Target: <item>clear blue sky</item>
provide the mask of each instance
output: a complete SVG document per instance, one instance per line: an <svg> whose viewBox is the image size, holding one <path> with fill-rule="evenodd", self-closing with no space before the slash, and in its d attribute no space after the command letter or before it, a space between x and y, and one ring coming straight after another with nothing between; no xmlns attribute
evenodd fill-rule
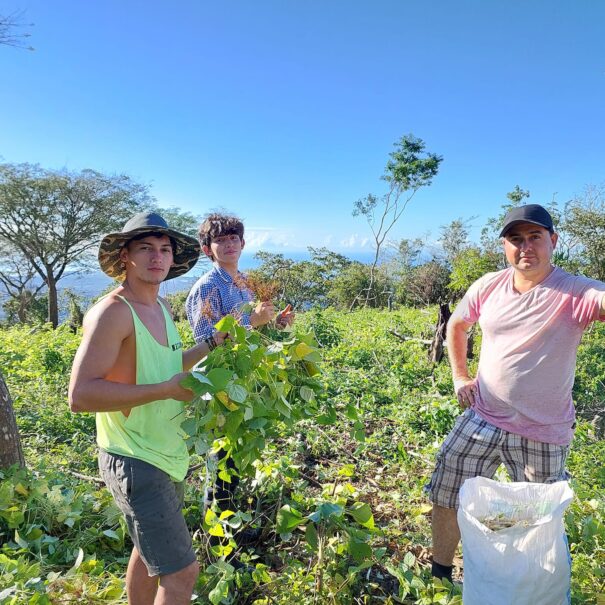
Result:
<svg viewBox="0 0 605 605"><path fill-rule="evenodd" d="M359 0L204 1L114 0L0 0L0 13L24 9L35 53L0 46L0 155L5 162L33 162L49 168L94 169L110 173L125 173L148 185L162 206L175 205L199 215L221 206L245 218L250 247L293 250L321 244L337 250L358 250L370 232L363 219L350 216L354 201L370 192L378 194L384 190L381 175L393 143L403 134L414 133L445 160L432 186L418 193L393 235L437 239L440 225L477 214L476 232L489 216L496 215L507 194L516 184L531 192L530 202L565 201L588 185L605 182L605 2L586 0L363 1Z"/></svg>

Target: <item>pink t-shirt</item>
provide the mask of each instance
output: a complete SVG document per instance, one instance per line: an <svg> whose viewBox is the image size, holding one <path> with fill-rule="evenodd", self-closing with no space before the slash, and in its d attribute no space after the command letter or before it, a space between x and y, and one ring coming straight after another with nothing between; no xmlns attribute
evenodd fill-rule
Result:
<svg viewBox="0 0 605 605"><path fill-rule="evenodd" d="M502 271L486 274L472 285L453 314L469 323L479 322L483 335L477 379L478 393L474 409L485 420L498 427L533 440L562 445L568 444L572 440L575 414L572 398L577 349L583 332L592 321L599 319L601 302L605 294L605 283L579 276L574 276L556 267L544 281L525 293L519 293L513 287L513 269L509 268Z"/></svg>

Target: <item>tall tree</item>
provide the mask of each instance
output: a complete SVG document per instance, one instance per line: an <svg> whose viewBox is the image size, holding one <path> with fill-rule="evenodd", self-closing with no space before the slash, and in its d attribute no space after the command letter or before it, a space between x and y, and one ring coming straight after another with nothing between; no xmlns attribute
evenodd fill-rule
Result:
<svg viewBox="0 0 605 605"><path fill-rule="evenodd" d="M374 238L375 256L371 266L369 283L366 290L365 305L369 304L372 295L376 269L379 259L381 249L389 233L401 216L408 204L420 188L431 184L433 178L437 173L443 157L425 151L425 144L421 139L411 134L402 137L395 145L395 151L390 154L382 179L388 183L388 191L381 196L370 194L354 203L353 216L363 215L368 222Z"/></svg>
<svg viewBox="0 0 605 605"><path fill-rule="evenodd" d="M1 373L0 375L0 469L9 467L14 464L18 464L23 467L25 462L18 429L16 423L11 397L7 385Z"/></svg>
<svg viewBox="0 0 605 605"><path fill-rule="evenodd" d="M146 187L132 182L128 176L108 176L92 170L77 172L45 170L36 165L24 164L2 164L0 168L0 237L11 245L16 254L22 254L46 285L48 298L48 320L55 328L58 324L57 282L64 276L67 266L80 267L92 261L91 253L104 233L119 230L128 217L151 202Z"/></svg>
<svg viewBox="0 0 605 605"><path fill-rule="evenodd" d="M578 262L578 269L588 276L602 281L605 280L605 183L604 185L587 187L582 195L574 197L565 207L565 217L563 221L563 230L575 245L571 249L570 256L575 257Z"/></svg>
<svg viewBox="0 0 605 605"><path fill-rule="evenodd" d="M36 271L21 252L13 248L11 244L0 238L0 283L10 298L9 302L20 323L26 323L30 317L30 311L35 301L37 295L44 287L44 283L35 280Z"/></svg>

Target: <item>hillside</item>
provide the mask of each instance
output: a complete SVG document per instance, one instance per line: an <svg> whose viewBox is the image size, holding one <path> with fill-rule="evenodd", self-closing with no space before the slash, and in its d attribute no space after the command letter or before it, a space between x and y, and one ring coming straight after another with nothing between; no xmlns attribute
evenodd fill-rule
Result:
<svg viewBox="0 0 605 605"><path fill-rule="evenodd" d="M391 312L372 310L343 313L311 311L298 318L298 331L312 330L321 347L323 393L317 397L323 414L290 427L279 425L277 438L270 440L252 476L244 480L240 491L237 523L201 517L204 468L196 455L186 491L186 515L203 569L195 593L195 603L306 604L389 603L461 603L459 588L432 583L429 572L430 542L429 505L421 490L433 467L435 452L458 414L447 361L435 366L428 362L426 340L432 336L436 311L403 309ZM0 331L0 365L11 391L29 471L4 470L0 475L0 604L95 603L125 603L122 581L129 544L124 525L105 488L97 483L93 415L71 415L66 404L67 380L79 337L65 329L51 330L14 327ZM592 419L603 402L605 328L599 325L586 334L579 354L575 398L585 419L579 421L569 462L575 498L565 518L572 559L572 604L601 604L605 587L605 442ZM234 548L225 561L211 554L206 528L223 527L223 546ZM257 529L254 543L238 545L238 522ZM185 342L192 342L187 325L179 325ZM241 565L235 567L228 562L234 554Z"/></svg>

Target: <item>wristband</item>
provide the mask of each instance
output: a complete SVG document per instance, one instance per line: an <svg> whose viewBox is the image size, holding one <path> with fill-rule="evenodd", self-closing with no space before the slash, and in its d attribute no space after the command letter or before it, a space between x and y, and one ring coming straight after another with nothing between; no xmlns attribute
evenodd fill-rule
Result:
<svg viewBox="0 0 605 605"><path fill-rule="evenodd" d="M214 335L210 336L204 340L205 343L208 347L209 351L211 351L217 347L217 343L214 337Z"/></svg>

